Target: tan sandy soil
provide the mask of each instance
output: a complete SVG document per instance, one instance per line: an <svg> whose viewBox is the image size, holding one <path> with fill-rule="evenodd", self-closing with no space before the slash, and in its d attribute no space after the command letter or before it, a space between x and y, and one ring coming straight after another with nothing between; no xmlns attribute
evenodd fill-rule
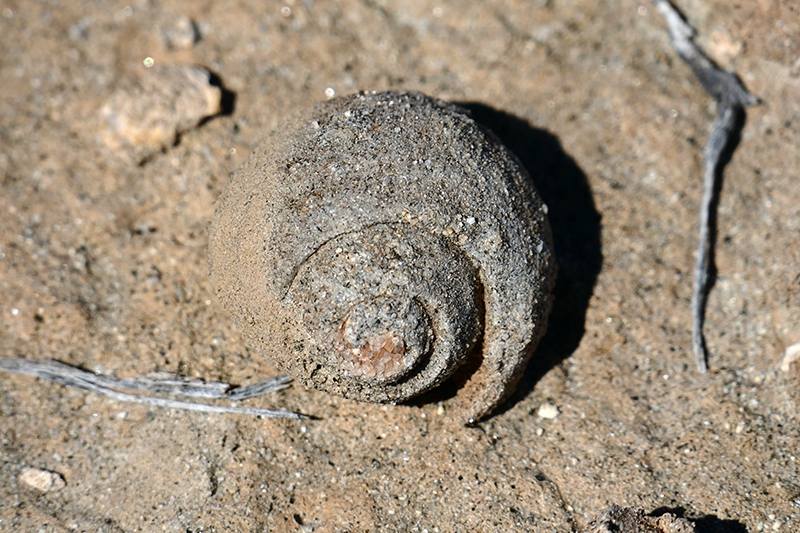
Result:
<svg viewBox="0 0 800 533"><path fill-rule="evenodd" d="M363 90L412 89L467 105L517 153L534 176L550 211L561 272L550 330L515 396L494 417L468 428L449 418L441 395L400 407L362 404L295 387L246 404L280 407L315 415L314 421L271 420L171 411L118 403L99 395L22 376L0 374L0 531L276 531L512 531L567 532L582 528L614 503L693 518L700 532L800 531L799 363L780 369L785 348L800 342L800 12L796 2L772 0L685 0L678 3L699 33L698 43L723 66L735 71L764 104L749 109L740 144L724 174L716 258L718 277L707 310L711 373L697 374L690 349L689 302L701 187L702 149L716 107L669 46L664 24L649 2L570 0L389 1L385 0L198 1L64 2L4 0L0 4L0 356L56 359L119 378L164 370L211 380L247 384L277 373L248 347L215 296L206 268L206 226L228 177L260 139L290 113L327 97ZM141 156L136 149L107 142L102 107L145 76L148 56L157 66L202 65L216 75L227 90L226 114L205 122ZM30 468L57 474L67 483L61 490L38 491L20 478ZM184 16L195 22L200 40L195 41Z"/></svg>

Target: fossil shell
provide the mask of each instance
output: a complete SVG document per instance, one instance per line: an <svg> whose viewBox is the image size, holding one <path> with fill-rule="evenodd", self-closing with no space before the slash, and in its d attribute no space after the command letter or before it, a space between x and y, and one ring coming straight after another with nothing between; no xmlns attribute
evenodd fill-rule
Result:
<svg viewBox="0 0 800 533"><path fill-rule="evenodd" d="M353 399L375 402L400 402L432 389L457 372L458 392L448 403L469 422L487 414L510 394L545 329L555 272L547 210L515 156L457 106L413 92L362 93L321 103L283 126L252 153L221 196L209 232L209 264L219 295L240 327L262 351L300 384Z"/></svg>

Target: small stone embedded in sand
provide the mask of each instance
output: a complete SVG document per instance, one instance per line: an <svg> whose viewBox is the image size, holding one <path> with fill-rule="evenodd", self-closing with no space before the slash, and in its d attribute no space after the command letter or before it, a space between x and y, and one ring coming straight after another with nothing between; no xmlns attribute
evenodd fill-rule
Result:
<svg viewBox="0 0 800 533"><path fill-rule="evenodd" d="M48 492L57 491L63 489L66 485L64 478L59 473L46 470L31 468L25 468L20 475L20 481L35 489L44 492Z"/></svg>
<svg viewBox="0 0 800 533"><path fill-rule="evenodd" d="M187 49L193 47L201 38L201 34L198 27L192 19L186 15L178 16L171 25L164 30L162 36L167 47L171 49Z"/></svg>
<svg viewBox="0 0 800 533"><path fill-rule="evenodd" d="M114 93L101 109L102 121L100 138L111 150L122 150L130 156L140 158L175 143L180 134L194 127L203 119L219 114L222 110L222 88L211 83L212 74L202 67L190 66L160 66L156 63L155 67L146 70L135 84L123 87Z"/></svg>
<svg viewBox="0 0 800 533"><path fill-rule="evenodd" d="M781 368L783 372L788 372L792 363L796 361L800 360L800 343L796 343L788 347L785 352L781 364Z"/></svg>
<svg viewBox="0 0 800 533"><path fill-rule="evenodd" d="M539 407L537 411L537 415L541 418L548 419L555 419L559 414L558 407L553 404L548 402L543 404Z"/></svg>
<svg viewBox="0 0 800 533"><path fill-rule="evenodd" d="M625 508L613 505L600 517L594 521L583 531L586 533L695 533L696 531L693 523L687 520L668 513L656 517L646 516L642 507L633 507Z"/></svg>

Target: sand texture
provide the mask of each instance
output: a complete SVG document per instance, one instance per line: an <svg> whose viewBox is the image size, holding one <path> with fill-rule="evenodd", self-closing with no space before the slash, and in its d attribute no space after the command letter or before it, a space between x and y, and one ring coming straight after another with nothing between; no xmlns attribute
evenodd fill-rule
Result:
<svg viewBox="0 0 800 533"><path fill-rule="evenodd" d="M239 405L288 409L314 416L302 421L180 411L121 403L97 394L27 376L0 373L0 531L235 532L577 532L614 506L643 509L641 524L693 524L697 533L800 531L800 362L800 76L800 14L795 1L682 0L678 4L698 33L696 41L719 65L736 72L763 104L749 108L739 144L725 170L719 205L715 284L709 296L706 331L710 372L698 374L691 351L690 303L702 177L702 151L716 107L671 47L664 22L648 1L517 0L445 2L372 0L212 1L51 2L0 2L0 356L58 360L117 379L162 371L245 385L280 373L263 361L217 297L208 273L207 227L230 176L274 127L319 101L364 90L414 90L465 107L508 146L530 172L548 210L559 271L549 327L514 393L495 414L468 428L449 411L448 391L398 406L363 403L294 386ZM50 481L31 483L31 472L45 473Z"/></svg>

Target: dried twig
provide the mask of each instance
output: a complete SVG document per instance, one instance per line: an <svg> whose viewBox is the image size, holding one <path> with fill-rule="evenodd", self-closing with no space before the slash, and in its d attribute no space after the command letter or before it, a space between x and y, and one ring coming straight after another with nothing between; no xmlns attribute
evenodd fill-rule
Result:
<svg viewBox="0 0 800 533"><path fill-rule="evenodd" d="M674 6L668 0L652 0L653 4L667 22L671 43L678 54L692 69L707 93L718 101L717 114L703 152L704 164L703 196L701 205L699 239L692 295L692 338L693 350L698 368L703 373L707 372L708 355L703 330L707 297L713 283L714 255L714 244L716 236L716 211L722 178L722 171L738 141L739 135L744 123L744 106L759 104L759 99L750 93L735 74L723 70L710 60L692 41L695 33Z"/></svg>
<svg viewBox="0 0 800 533"><path fill-rule="evenodd" d="M121 392L117 389L154 394L171 394L198 398L240 400L278 391L287 387L291 380L288 376L281 376L264 381L251 386L232 388L230 384L219 382L206 382L173 374L163 373L152 377L115 379L95 374L55 360L35 360L12 357L0 356L0 371L33 376L64 385L73 386L101 394L117 401L149 405L159 407L215 413L229 413L253 415L268 418L306 418L305 415L280 410L213 405L181 401Z"/></svg>

